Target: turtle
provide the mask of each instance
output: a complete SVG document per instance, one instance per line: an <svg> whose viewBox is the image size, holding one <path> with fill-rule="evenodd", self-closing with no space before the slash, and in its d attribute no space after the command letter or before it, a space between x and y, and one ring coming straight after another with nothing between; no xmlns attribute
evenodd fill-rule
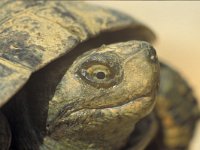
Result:
<svg viewBox="0 0 200 150"><path fill-rule="evenodd" d="M94 150L144 150L186 150L192 138L196 123L200 117L196 99L191 88L183 77L175 70L159 60L155 50L152 45L156 38L155 34L150 28L128 15L113 9L98 6L82 2L34 0L26 1L2 0L0 4L0 108L0 150L77 150L81 149Z"/></svg>

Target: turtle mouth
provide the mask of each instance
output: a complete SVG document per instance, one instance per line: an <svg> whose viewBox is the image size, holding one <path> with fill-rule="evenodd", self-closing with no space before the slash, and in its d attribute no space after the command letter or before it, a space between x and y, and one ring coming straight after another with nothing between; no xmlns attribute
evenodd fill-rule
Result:
<svg viewBox="0 0 200 150"><path fill-rule="evenodd" d="M139 101L140 99L140 101L145 98L150 98L150 96L143 96L141 97L135 97L131 98L128 100L122 102L115 105L110 105L104 106L97 108L83 108L86 109L98 109L96 110L100 109L99 110L109 109L113 109L122 108L128 105L132 105L131 104L135 102L133 101Z"/></svg>
<svg viewBox="0 0 200 150"><path fill-rule="evenodd" d="M113 113L117 113L123 115L123 113L130 112L128 111L139 110L146 106L142 104L145 104L147 101L147 104L153 104L154 106L154 96L151 94L147 94L139 97L133 97L127 100L125 100L121 102L114 105L110 105L95 107L86 107L88 106L81 107L76 107L76 109L74 109L74 105L70 105L64 106L66 107L61 110L64 110L57 115L59 116L58 118L74 116L74 115L78 114L78 116L79 116L86 113L83 112L87 112L87 114L89 114L97 112L101 112L106 113L108 112ZM67 112L65 111L66 109L67 111Z"/></svg>
<svg viewBox="0 0 200 150"><path fill-rule="evenodd" d="M115 120L117 120L117 118L121 118L123 121L123 118L129 119L131 120L133 124L151 112L155 104L155 98L154 94L150 93L149 93L139 97L133 97L123 101L114 105L110 105L95 107L86 107L88 106L83 107L79 107L79 108L74 105L69 104L63 108L61 112L58 113L56 118L49 120L49 124L54 124L51 128L55 128L56 124L66 124L64 123L74 122L75 119L80 124L87 124L87 121L84 120L89 120L88 124L89 123L94 122L98 122L98 119L101 120L101 124L105 124L102 122L107 122ZM55 124L52 122L58 122Z"/></svg>
<svg viewBox="0 0 200 150"><path fill-rule="evenodd" d="M135 125L140 119L144 117L150 113L154 106L154 96L143 96L138 98L133 98L126 102L116 106L110 106L98 108L84 108L77 110L75 110L67 115L57 118L53 124L49 124L48 128L48 132L49 136L65 136L64 132L65 133L70 133L70 137L76 136L78 132L82 135L89 135L94 138L93 132L97 134L99 139L101 137L106 137L108 136L110 140L122 139L122 140L126 141L127 137L134 131ZM83 137L84 139L89 137ZM101 139L104 140L106 139Z"/></svg>
<svg viewBox="0 0 200 150"><path fill-rule="evenodd" d="M145 114L144 112L149 109L149 110L153 107L154 103L154 97L152 96L141 96L143 97L138 97L129 99L129 100L122 103L116 104L118 105L107 106L103 106L96 108L87 108L87 107L80 109L75 110L70 113L69 112L69 116L79 115L78 116L85 114L94 114L92 115L97 117L95 118L98 118L100 113L104 116L108 115L107 114L107 113L112 114L112 117L117 116L130 116L130 117L134 115L139 114L143 109L143 114Z"/></svg>

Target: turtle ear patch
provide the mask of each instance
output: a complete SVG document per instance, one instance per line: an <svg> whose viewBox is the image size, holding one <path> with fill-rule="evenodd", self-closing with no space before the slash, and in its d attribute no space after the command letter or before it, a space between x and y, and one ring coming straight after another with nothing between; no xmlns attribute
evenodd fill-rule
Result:
<svg viewBox="0 0 200 150"><path fill-rule="evenodd" d="M121 65L120 66L120 61L117 55L113 53L109 52L105 52L107 53L98 53L94 54L83 62L80 66L76 72L81 79L88 84L89 84L97 88L109 88L120 83L122 81L123 77L123 69Z"/></svg>

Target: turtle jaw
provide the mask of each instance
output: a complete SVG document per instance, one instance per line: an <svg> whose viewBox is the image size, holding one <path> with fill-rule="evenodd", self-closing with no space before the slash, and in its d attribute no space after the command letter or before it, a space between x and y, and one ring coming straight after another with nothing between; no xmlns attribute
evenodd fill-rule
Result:
<svg viewBox="0 0 200 150"><path fill-rule="evenodd" d="M124 146L127 142L127 139L134 129L135 125L139 119L145 116L150 113L154 106L153 102L155 97L154 95L147 96L143 96L138 98L132 98L127 102L123 104L117 106L100 108L85 108L71 112L66 118L64 118L57 123L58 126L50 127L53 132L49 135L56 140L63 141L67 140L73 137L73 140L77 141L81 141L94 145L94 148L102 147L106 146L105 148L109 147L109 146L113 148L115 144L114 150Z"/></svg>
<svg viewBox="0 0 200 150"><path fill-rule="evenodd" d="M48 121L52 121L58 117L58 116L62 117L64 115L66 118L71 112L85 108L102 108L118 106L128 102L132 99L144 96L150 93L155 93L158 85L159 75L159 64L157 58L156 53L152 46L146 42L134 41L131 41L123 43L118 43L111 45L105 46L89 51L76 60L69 69L64 76L61 82L57 87L55 94L53 98L50 102L49 107ZM97 64L99 64L111 70L111 77L106 80L98 81L91 76L89 72L85 73L88 69L92 70L92 66ZM84 70L83 74L82 70Z"/></svg>
<svg viewBox="0 0 200 150"><path fill-rule="evenodd" d="M155 103L155 94L158 86L159 74L159 63L158 63L155 51L147 42L131 41L131 42L114 44L109 46L102 46L101 48L86 53L76 60L66 73L58 87L53 99L50 103L50 109L48 118L49 132L49 136L58 141L66 141L73 140L73 142L80 141L89 145L93 145L95 149L99 148L106 149L118 149L122 147L126 144L128 138L133 131L136 123L145 116L149 114L153 108ZM83 68L87 71L88 63L89 61L91 65L96 59L112 68L113 67L112 63L114 59L115 64L122 66L119 69L122 74L115 74L122 79L114 85L101 87L99 86L95 86L88 81L86 82L84 78L77 73L77 68Z"/></svg>
<svg viewBox="0 0 200 150"><path fill-rule="evenodd" d="M155 96L144 96L137 98L133 98L128 101L128 102L120 104L121 105L103 107L99 108L84 108L70 112L67 117L66 119L62 120L62 123L64 123L72 118L77 118L82 119L84 120L80 121L81 123L88 124L88 125L93 123L91 123L92 122L94 121L94 123L100 119L102 119L101 123L105 125L106 122L106 124L120 117L121 118L120 121L123 121L123 118L127 118L131 121L130 122L134 123L138 122L138 120L149 114L152 110L155 104ZM88 122L83 119L83 118L90 118L90 122L91 121L90 123Z"/></svg>

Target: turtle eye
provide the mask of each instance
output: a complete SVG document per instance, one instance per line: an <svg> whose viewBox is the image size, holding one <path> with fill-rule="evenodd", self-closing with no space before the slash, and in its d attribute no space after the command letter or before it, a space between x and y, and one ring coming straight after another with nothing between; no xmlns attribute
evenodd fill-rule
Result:
<svg viewBox="0 0 200 150"><path fill-rule="evenodd" d="M93 65L86 70L88 74L89 75L95 80L106 80L110 78L112 72L111 72L110 68L107 67L107 66L99 64L100 65Z"/></svg>
<svg viewBox="0 0 200 150"><path fill-rule="evenodd" d="M84 67L79 70L79 74L82 79L88 83L98 88L107 88L113 85L115 80L115 72L113 72L112 68L103 64L91 64L90 66Z"/></svg>
<svg viewBox="0 0 200 150"><path fill-rule="evenodd" d="M122 80L123 76L123 70L120 64L120 62L117 56L111 53L107 53L103 54L97 54L93 55L88 59L83 62L80 66L76 72L81 79L87 83L97 88L108 88L113 86L117 84Z"/></svg>

